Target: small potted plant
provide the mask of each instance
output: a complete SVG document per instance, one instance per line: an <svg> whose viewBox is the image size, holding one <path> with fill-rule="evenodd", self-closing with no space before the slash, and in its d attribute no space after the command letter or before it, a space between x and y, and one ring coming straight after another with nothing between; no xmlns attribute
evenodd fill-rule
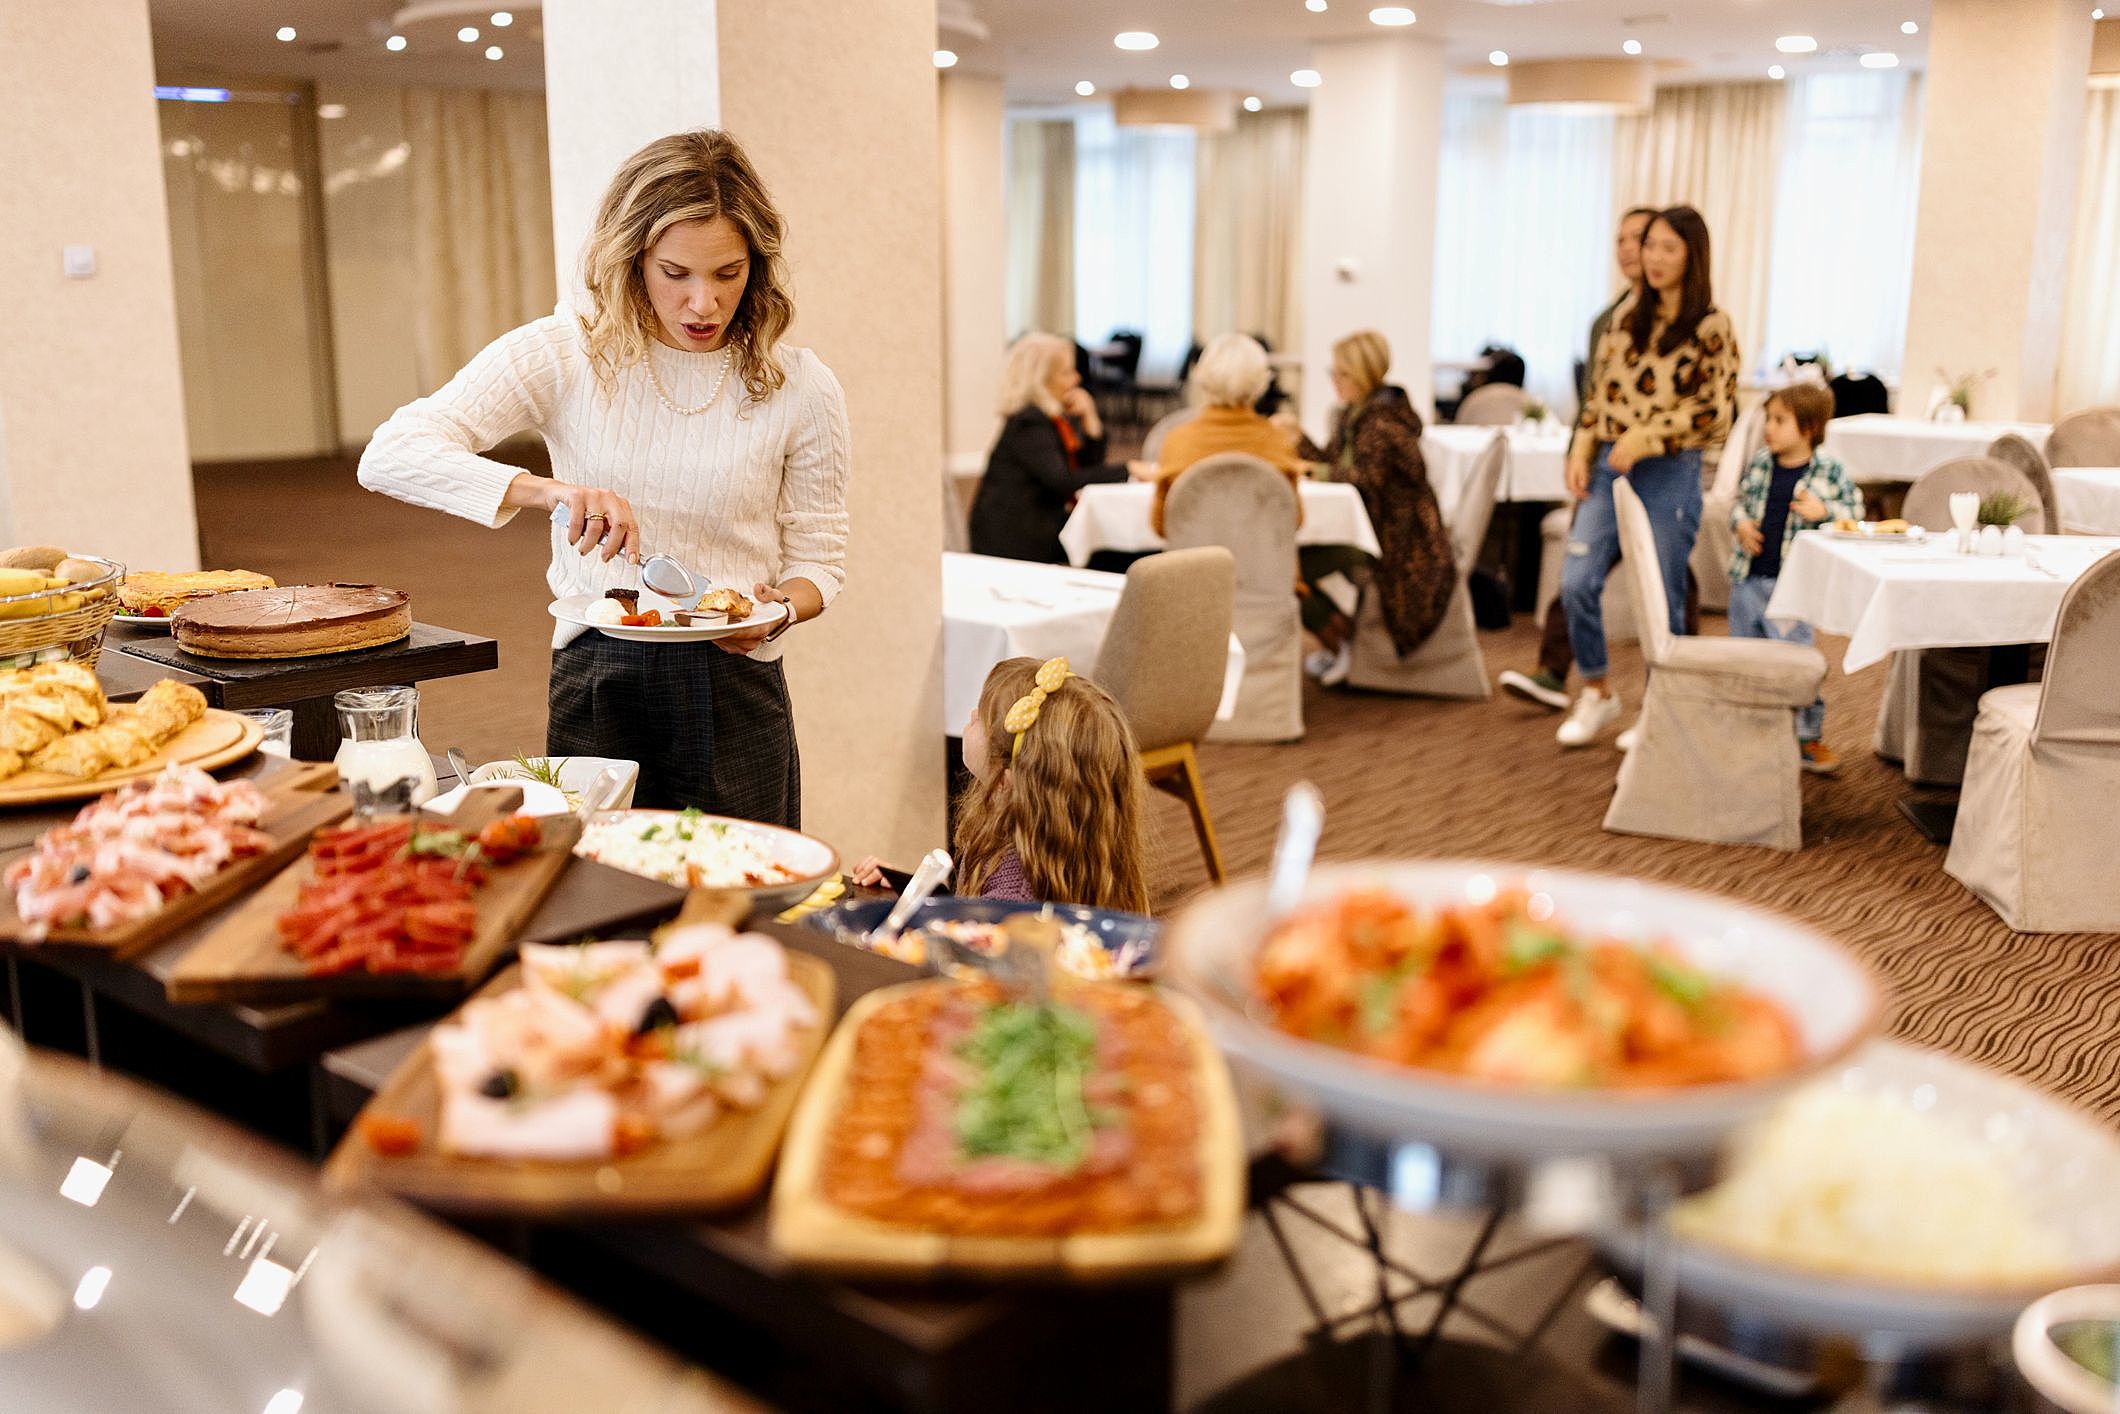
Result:
<svg viewBox="0 0 2120 1414"><path fill-rule="evenodd" d="M1971 418L1973 394L1982 383L1997 376L1999 370L1995 369L1953 375L1940 367L1935 371L1942 386L1938 390L1931 412L1931 420L1956 423Z"/></svg>
<svg viewBox="0 0 2120 1414"><path fill-rule="evenodd" d="M1535 397L1527 397L1522 405L1519 416L1520 423L1536 426L1544 423L1552 417L1551 411L1545 402Z"/></svg>
<svg viewBox="0 0 2120 1414"><path fill-rule="evenodd" d="M1976 523L1979 527L1979 554L1998 555L2010 551L2022 542L2023 532L2015 523L2032 507L2022 496L2010 491L1989 492L1981 498L1976 515Z"/></svg>

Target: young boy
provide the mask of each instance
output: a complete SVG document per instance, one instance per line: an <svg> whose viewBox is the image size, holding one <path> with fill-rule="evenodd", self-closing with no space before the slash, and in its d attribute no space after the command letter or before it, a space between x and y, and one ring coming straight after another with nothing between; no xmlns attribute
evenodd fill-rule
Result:
<svg viewBox="0 0 2120 1414"><path fill-rule="evenodd" d="M1729 633L1734 637L1764 638L1811 644L1813 635L1808 623L1775 624L1764 617L1787 549L1800 531L1836 518L1860 516L1863 500L1838 459L1817 452L1834 409L1832 393L1816 383L1800 383L1773 392L1766 398L1763 427L1764 446L1745 470L1730 517L1737 544L1730 569L1732 588L1728 610ZM1839 757L1821 741L1824 707L1822 697L1798 714L1797 729L1804 770L1829 774L1839 767Z"/></svg>

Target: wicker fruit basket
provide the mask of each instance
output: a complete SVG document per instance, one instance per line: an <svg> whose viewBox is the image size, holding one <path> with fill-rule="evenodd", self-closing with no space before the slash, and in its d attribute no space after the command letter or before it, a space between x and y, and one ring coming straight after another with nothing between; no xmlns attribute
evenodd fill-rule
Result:
<svg viewBox="0 0 2120 1414"><path fill-rule="evenodd" d="M71 557L101 566L104 572L92 579L29 593L0 596L0 669L13 669L45 661L72 660L93 668L97 662L107 626L119 607L117 589L126 572L122 564L98 556L82 555Z"/></svg>

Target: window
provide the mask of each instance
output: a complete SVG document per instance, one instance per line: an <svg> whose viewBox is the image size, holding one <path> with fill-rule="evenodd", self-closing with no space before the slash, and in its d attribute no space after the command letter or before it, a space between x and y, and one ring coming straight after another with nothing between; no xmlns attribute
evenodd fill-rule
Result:
<svg viewBox="0 0 2120 1414"><path fill-rule="evenodd" d="M1175 375L1193 341L1193 288L1195 177L1195 136L1186 129L1117 127L1108 108L1097 105L1076 118L1075 229L1075 329L1078 340L1094 348L1118 329L1138 330L1145 336L1141 371Z"/></svg>

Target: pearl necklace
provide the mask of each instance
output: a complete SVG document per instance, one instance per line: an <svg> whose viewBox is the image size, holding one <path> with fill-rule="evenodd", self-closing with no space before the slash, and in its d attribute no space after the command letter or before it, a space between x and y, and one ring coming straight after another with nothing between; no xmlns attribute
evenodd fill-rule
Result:
<svg viewBox="0 0 2120 1414"><path fill-rule="evenodd" d="M656 370L652 353L648 356L647 365L654 391L662 406L678 416L696 416L709 410L715 402L722 388L733 361L733 348L725 347L721 363L706 399L695 407L684 407L677 404L665 388Z"/></svg>

